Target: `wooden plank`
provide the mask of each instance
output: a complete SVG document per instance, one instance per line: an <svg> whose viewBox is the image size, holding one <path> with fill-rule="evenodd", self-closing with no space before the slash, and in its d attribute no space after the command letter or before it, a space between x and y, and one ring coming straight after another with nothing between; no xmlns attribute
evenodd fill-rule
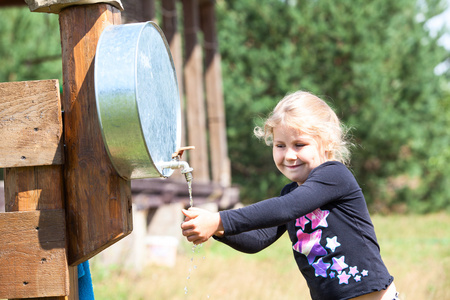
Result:
<svg viewBox="0 0 450 300"><path fill-rule="evenodd" d="M63 194L63 171L61 166L43 166L40 167L6 168L4 185L5 193L5 209L7 212L18 211L24 211L48 209L64 209Z"/></svg>
<svg viewBox="0 0 450 300"><path fill-rule="evenodd" d="M132 203L130 183L119 176L110 161L103 142L97 115L95 100L94 79L94 60L97 43L103 29L112 24L120 24L121 19L119 10L107 4L97 4L93 5L73 6L60 11L60 23L64 86L63 84L64 132L66 148L64 170L65 168L65 193L69 248L69 265L76 265L87 260L130 233L132 229Z"/></svg>
<svg viewBox="0 0 450 300"><path fill-rule="evenodd" d="M224 186L231 186L231 168L228 153L225 113L222 84L221 63L221 59L218 49L218 45L215 22L215 15L214 2L210 1L204 1L200 8L200 22L203 33L204 39L205 67L205 80L206 98L208 114L208 121L210 148L211 164L211 172L213 182L219 183Z"/></svg>
<svg viewBox="0 0 450 300"><path fill-rule="evenodd" d="M24 298L58 296L66 296L69 292L68 272L65 249L66 244L65 235L65 217L64 210L54 210L0 213L0 298Z"/></svg>
<svg viewBox="0 0 450 300"><path fill-rule="evenodd" d="M63 164L62 137L62 119L58 80L44 80L40 81L33 81L0 83L0 135L2 139L0 146L0 167L15 167L45 165L59 164Z"/></svg>
<svg viewBox="0 0 450 300"><path fill-rule="evenodd" d="M188 133L188 144L197 147L189 153L189 163L194 169L194 176L196 181L201 182L209 182L210 178L209 174L207 136L206 125L206 111L204 98L203 71L203 67L201 47L197 37L199 22L199 16L197 0L183 0L184 29L185 45L185 67L184 71L186 102L186 113Z"/></svg>

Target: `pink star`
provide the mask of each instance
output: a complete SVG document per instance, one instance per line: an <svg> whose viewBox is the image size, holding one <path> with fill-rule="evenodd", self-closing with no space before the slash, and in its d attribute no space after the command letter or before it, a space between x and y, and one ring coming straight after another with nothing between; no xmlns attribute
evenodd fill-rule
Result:
<svg viewBox="0 0 450 300"><path fill-rule="evenodd" d="M335 270L339 273L343 270L347 268L348 266L345 262L345 256L342 256L338 259L334 257L332 258L333 264L331 267L331 270Z"/></svg>
<svg viewBox="0 0 450 300"><path fill-rule="evenodd" d="M328 217L329 213L327 210L323 211L319 208L317 209L311 213L307 214L306 217L311 220L312 224L311 226L313 230L320 226L323 227L328 227L328 225L326 219Z"/></svg>
<svg viewBox="0 0 450 300"><path fill-rule="evenodd" d="M363 270L361 273L361 274L363 277L368 276L368 270Z"/></svg>
<svg viewBox="0 0 450 300"><path fill-rule="evenodd" d="M303 216L301 217L297 219L296 218L296 222L295 226L299 227L303 230L305 229L305 225L310 222L305 216Z"/></svg>
<svg viewBox="0 0 450 300"><path fill-rule="evenodd" d="M345 271L341 272L337 277L339 278L339 284L348 284L348 279L351 278L351 275L346 274L346 272Z"/></svg>
<svg viewBox="0 0 450 300"><path fill-rule="evenodd" d="M356 282L360 282L361 280L361 276L360 275L356 275L354 278L354 279Z"/></svg>
<svg viewBox="0 0 450 300"><path fill-rule="evenodd" d="M320 244L322 234L322 230L317 230L311 233L312 234L306 233L305 234L302 230L298 230L297 233L298 242L294 244L293 248L294 250L303 254L306 256L309 264L312 264L317 256L323 256L327 254L327 252Z"/></svg>
<svg viewBox="0 0 450 300"><path fill-rule="evenodd" d="M353 266L355 267L350 267L350 269L349 274L350 274L355 277L355 275L359 273L358 268L357 270L357 266Z"/></svg>

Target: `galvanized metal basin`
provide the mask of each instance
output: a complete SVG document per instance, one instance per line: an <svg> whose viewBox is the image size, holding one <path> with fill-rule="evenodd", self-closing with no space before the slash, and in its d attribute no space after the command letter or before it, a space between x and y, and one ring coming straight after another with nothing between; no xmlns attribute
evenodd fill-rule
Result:
<svg viewBox="0 0 450 300"><path fill-rule="evenodd" d="M131 179L157 177L169 177L173 172L172 168L164 169L159 164L172 160L172 154L180 147L181 129L181 120L180 103L177 80L172 58L167 42L160 28L153 22L119 25L111 25L104 30L98 42L95 60L95 90L97 110L104 143L111 161L119 175L127 180Z"/></svg>

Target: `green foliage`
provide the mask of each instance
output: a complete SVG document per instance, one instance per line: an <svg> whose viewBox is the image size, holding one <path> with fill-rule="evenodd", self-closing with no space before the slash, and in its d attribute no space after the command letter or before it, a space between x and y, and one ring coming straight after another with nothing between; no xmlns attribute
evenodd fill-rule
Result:
<svg viewBox="0 0 450 300"><path fill-rule="evenodd" d="M53 14L31 13L27 7L0 8L0 59L1 63L0 74L0 82L32 80L47 79L59 79L61 82L62 74L60 35L59 30L58 15Z"/></svg>
<svg viewBox="0 0 450 300"><path fill-rule="evenodd" d="M284 183L271 162L271 150L251 136L253 128L260 117L268 113L285 94L300 89L310 91L321 96L335 108L345 124L353 128L353 141L356 145L352 161L352 168L372 208L383 211L391 208L404 209L405 203L411 210L428 211L446 208L450 205L448 179L450 175L442 163L448 158L449 122L448 97L448 92L441 88L447 74L436 76L433 68L448 57L448 52L437 44L439 36L431 37L424 27L425 21L443 10L442 1L427 1L419 8L415 1L405 0L394 1L386 0L363 1L345 0L297 1L295 5L288 2L270 0L218 1L218 26L220 49L222 55L230 157L235 182L241 184L243 197L250 202L276 195Z"/></svg>

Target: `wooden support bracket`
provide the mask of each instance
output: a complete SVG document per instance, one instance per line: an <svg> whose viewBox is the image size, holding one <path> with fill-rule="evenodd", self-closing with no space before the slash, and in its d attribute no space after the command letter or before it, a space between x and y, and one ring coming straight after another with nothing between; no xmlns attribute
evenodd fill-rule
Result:
<svg viewBox="0 0 450 300"><path fill-rule="evenodd" d="M120 11L107 4L95 4L69 7L60 12L60 20L64 85L63 90L65 157L64 171L65 175L65 194L69 247L69 264L74 266L87 260L127 235L132 231L132 203L130 182L120 177L112 165L103 142L96 108L94 82L94 63L96 47L101 34L106 27L113 24L120 24Z"/></svg>

